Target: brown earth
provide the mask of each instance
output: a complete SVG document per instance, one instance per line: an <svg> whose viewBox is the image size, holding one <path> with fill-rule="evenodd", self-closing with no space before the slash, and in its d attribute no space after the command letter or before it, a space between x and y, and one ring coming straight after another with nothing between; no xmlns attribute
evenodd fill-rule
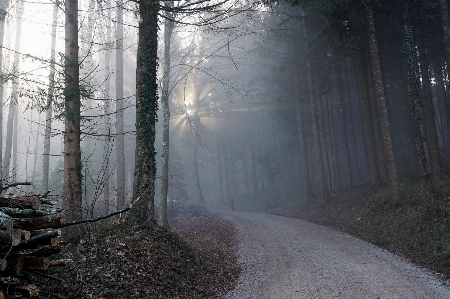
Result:
<svg viewBox="0 0 450 299"><path fill-rule="evenodd" d="M234 286L241 270L236 263L237 240L232 222L210 215L205 217L178 217L172 221L173 232L156 226L152 228L140 229L128 226L124 223L111 225L99 224L92 234L85 234L81 245L67 249L58 257L74 259L73 263L65 267L54 268L42 275L36 272L24 272L41 290L39 298L184 298L219 298Z"/></svg>

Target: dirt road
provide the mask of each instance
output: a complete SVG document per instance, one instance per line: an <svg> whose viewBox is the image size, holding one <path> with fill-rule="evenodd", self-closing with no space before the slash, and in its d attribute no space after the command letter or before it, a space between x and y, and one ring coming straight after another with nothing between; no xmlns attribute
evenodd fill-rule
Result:
<svg viewBox="0 0 450 299"><path fill-rule="evenodd" d="M233 221L237 226L241 240L239 251L239 260L245 268L236 288L224 297L228 299L271 298L277 299L292 298L312 298L344 298L349 299L358 298L371 299L418 298L422 299L435 298L441 299L450 298L450 288L427 271L419 268L404 260L382 249L343 233L324 227L299 220L263 214L241 213L225 214L224 217Z"/></svg>

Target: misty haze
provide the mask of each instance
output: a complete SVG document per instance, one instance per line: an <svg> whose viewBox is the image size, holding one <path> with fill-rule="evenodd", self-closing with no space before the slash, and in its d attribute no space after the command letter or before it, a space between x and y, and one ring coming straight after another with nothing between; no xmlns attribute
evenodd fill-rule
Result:
<svg viewBox="0 0 450 299"><path fill-rule="evenodd" d="M224 298L228 299L265 298L450 298L450 21L448 0L345 0L223 1L83 0L48 1L0 0L0 177L3 183L0 198L0 298Z"/></svg>

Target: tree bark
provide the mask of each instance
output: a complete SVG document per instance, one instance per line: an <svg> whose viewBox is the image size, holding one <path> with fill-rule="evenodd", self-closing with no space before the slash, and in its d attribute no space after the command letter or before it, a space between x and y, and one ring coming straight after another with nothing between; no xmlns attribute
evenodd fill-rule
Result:
<svg viewBox="0 0 450 299"><path fill-rule="evenodd" d="M299 142L300 155L301 167L305 200L306 202L310 202L314 195L313 190L311 185L309 165L308 159L306 142L304 126L302 114L302 104L298 86L300 83L297 76L297 82L295 82L296 92L297 93L296 98L297 127Z"/></svg>
<svg viewBox="0 0 450 299"><path fill-rule="evenodd" d="M405 68L408 75L409 90L415 135L417 150L422 179L422 183L425 195L425 199L427 203L427 207L430 214L434 216L436 212L436 205L432 189L433 185L428 154L422 117L422 109L423 105L422 100L422 87L421 83L418 59L413 35L413 31L410 23L409 8L407 2L403 0L403 53Z"/></svg>
<svg viewBox="0 0 450 299"><path fill-rule="evenodd" d="M49 174L50 147L50 143L52 120L52 114L53 96L55 81L55 58L56 36L58 5L55 2L53 13L52 35L51 42L51 56L50 61L49 84L47 100L46 121L44 137L44 143L43 166L43 192L49 190L48 184Z"/></svg>
<svg viewBox="0 0 450 299"><path fill-rule="evenodd" d="M380 59L374 19L372 13L368 11L367 16L369 45L375 92L375 94L378 108L383 144L390 191L390 195L395 203L400 200L401 196L399 180L393 144L387 105L386 95Z"/></svg>
<svg viewBox="0 0 450 299"><path fill-rule="evenodd" d="M354 182L352 170L351 165L350 151L349 146L348 132L347 123L348 125L347 108L348 108L345 103L344 94L343 78L342 71L339 65L338 75L337 82L338 80L339 98L339 108L341 116L343 132L343 139L345 158L347 168L350 181L350 187L354 186Z"/></svg>
<svg viewBox="0 0 450 299"><path fill-rule="evenodd" d="M16 18L17 22L16 29L16 34L13 63L13 68L12 72L16 74L16 78L12 81L11 99L8 116L7 131L4 162L4 167L3 171L4 179L8 178L12 181L14 181L17 167L17 134L18 102L19 98L18 94L19 61L22 21L24 1L21 0L16 7ZM12 168L12 174L9 178L9 172ZM13 160L11 164L11 159Z"/></svg>
<svg viewBox="0 0 450 299"><path fill-rule="evenodd" d="M0 180L4 179L3 172L3 116L3 83L4 82L0 81ZM4 75L3 74L3 70L4 66L3 61L3 47L4 43L3 42L5 29L6 17L6 13L0 20L0 76ZM2 0L0 3L0 9L6 12L9 6L9 0Z"/></svg>
<svg viewBox="0 0 450 299"><path fill-rule="evenodd" d="M445 57L447 65L447 67L450 66L450 21L448 7L447 0L439 0L441 19L442 26L443 30L443 38L445 50Z"/></svg>
<svg viewBox="0 0 450 299"><path fill-rule="evenodd" d="M65 87L64 91L65 101L65 120L64 143L64 180L63 193L64 199L63 204L63 208L68 211L67 215L68 221L78 220L81 216L82 197L81 184L82 170L80 140L80 100L79 77L78 46L78 0L65 0L65 7L66 18L65 23Z"/></svg>
<svg viewBox="0 0 450 299"><path fill-rule="evenodd" d="M125 188L126 184L125 171L124 137L124 129L123 92L123 0L118 0L116 9L117 19L116 30L115 34L116 42L116 103L116 122L115 126L116 132L116 141L117 171L117 179L116 183L118 203L117 204L119 209L123 208L125 203Z"/></svg>
<svg viewBox="0 0 450 299"><path fill-rule="evenodd" d="M369 165L370 183L372 186L376 186L380 184L380 173L376 141L373 115L372 110L372 105L369 94L368 70L366 50L366 47L361 39L361 45L359 51L359 61L355 64L358 65L359 80L361 96L361 104L363 116L364 133L366 153Z"/></svg>
<svg viewBox="0 0 450 299"><path fill-rule="evenodd" d="M110 197L110 154L111 156L110 143L111 126L110 119L110 84L111 80L110 67L110 58L111 50L110 48L112 31L111 33L111 9L107 9L106 32L106 37L105 60L105 89L104 96L105 94L104 109L104 123L105 137L103 151L104 174L103 197L105 203L103 208L101 214L107 213L108 212ZM107 0L106 6L110 7L111 2Z"/></svg>
<svg viewBox="0 0 450 299"><path fill-rule="evenodd" d="M163 143L162 166L162 178L160 198L160 202L159 217L158 221L161 226L169 227L169 223L167 217L167 199L169 183L169 152L170 146L169 125L170 121L169 98L170 66L171 68L170 60L171 38L174 27L173 14L168 11L165 12L164 29L164 57L163 76L162 87L161 104L163 112ZM173 1L167 1L167 7L173 7Z"/></svg>
<svg viewBox="0 0 450 299"><path fill-rule="evenodd" d="M440 175L441 156L438 137L435 118L435 111L433 103L431 88L431 84L429 72L429 65L427 55L427 37L424 35L423 30L420 26L417 26L419 35L418 38L418 50L419 56L421 81L423 90L424 101L426 117L426 122L428 131L430 147L430 154L432 169L434 175Z"/></svg>
<svg viewBox="0 0 450 299"><path fill-rule="evenodd" d="M325 171L321 145L320 139L320 135L316 100L314 83L313 79L311 57L309 51L308 38L306 26L303 18L302 22L303 30L303 34L305 39L306 65L308 84L310 103L314 142L315 156L317 178L319 192L319 196L320 200L324 201L328 201L330 197L326 181Z"/></svg>
<svg viewBox="0 0 450 299"><path fill-rule="evenodd" d="M155 140L155 128L158 105L157 84L157 69L158 12L158 1L141 1L139 7L140 13L138 50L137 57L136 80L136 141L135 168L133 192L133 198L139 200L130 213L133 220L140 225L147 225L154 222L155 218L154 209L155 180L156 172L155 155L156 155L154 146Z"/></svg>

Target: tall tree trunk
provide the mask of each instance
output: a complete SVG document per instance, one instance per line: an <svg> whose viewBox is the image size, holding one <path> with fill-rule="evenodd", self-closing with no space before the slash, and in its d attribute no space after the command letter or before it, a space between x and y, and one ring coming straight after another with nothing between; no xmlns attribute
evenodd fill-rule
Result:
<svg viewBox="0 0 450 299"><path fill-rule="evenodd" d="M125 173L125 164L124 141L124 129L123 92L123 18L123 0L118 0L116 9L117 21L115 34L116 44L116 96L116 124L115 122L116 136L117 175L116 178L117 196L118 200L117 204L119 209L124 208L125 200L125 188L126 184Z"/></svg>
<svg viewBox="0 0 450 299"><path fill-rule="evenodd" d="M371 60L375 92L379 115L386 165L388 176L390 192L393 201L396 202L400 200L401 196L399 180L393 144L391 131L384 83L380 60L379 51L374 20L372 13L370 11L367 15L368 27L369 32L368 32L370 55Z"/></svg>
<svg viewBox="0 0 450 299"><path fill-rule="evenodd" d="M140 225L147 225L155 222L154 203L156 168L155 159L155 144L156 121L158 105L157 67L158 63L157 53L158 43L158 9L159 5L158 1L142 1L139 5L140 18L138 34L139 39L138 44L136 75L136 141L135 168L133 192L134 201L138 200L133 207L131 215L134 221Z"/></svg>
<svg viewBox="0 0 450 299"><path fill-rule="evenodd" d="M106 32L106 38L105 61L105 87L104 118L104 124L105 136L104 145L103 160L105 164L104 171L104 179L103 194L105 205L105 213L107 213L109 205L110 197L110 166L109 168L111 152L110 142L111 144L110 136L111 132L110 113L110 81L111 76L110 72L111 36L112 35L111 28L111 9L107 9ZM110 1L107 1L106 6L109 7L111 3Z"/></svg>
<svg viewBox="0 0 450 299"><path fill-rule="evenodd" d="M306 141L305 134L303 119L302 114L302 105L300 96L297 90L296 103L297 127L299 142L300 152L300 156L302 175L305 199L306 202L310 202L314 196L312 186L311 186L309 165L308 160ZM296 85L297 87L298 82L297 80Z"/></svg>
<svg viewBox="0 0 450 299"><path fill-rule="evenodd" d="M193 152L192 161L194 176L194 182L197 194L197 200L202 203L204 202L203 192L201 186L198 168L198 157L197 159L198 151L199 136L200 130L200 125L201 125L199 116L200 102L198 87L197 73L195 69L192 72L193 97L192 95L193 103L193 109L191 117L192 122L193 142Z"/></svg>
<svg viewBox="0 0 450 299"><path fill-rule="evenodd" d="M443 30L443 36L445 51L445 57L447 65L447 68L450 67L450 21L448 7L447 0L439 0L441 19L442 26Z"/></svg>
<svg viewBox="0 0 450 299"><path fill-rule="evenodd" d="M345 64L345 74L346 86L349 115L349 120L352 138L353 141L354 157L355 166L357 171L356 182L357 185L361 183L362 174L358 158L357 139L355 135L355 123L353 113L353 106L357 106L353 104L352 103L351 99L351 95L348 77L348 66L346 62Z"/></svg>
<svg viewBox="0 0 450 299"><path fill-rule="evenodd" d="M303 34L305 39L306 65L308 84L310 102L312 123L314 140L315 157L319 197L323 201L329 201L329 193L328 188L326 183L326 179L320 137L319 125L315 92L312 70L311 56L309 52L308 38L306 26L304 19L305 17L303 16L302 24L303 28Z"/></svg>
<svg viewBox="0 0 450 299"><path fill-rule="evenodd" d="M256 161L254 146L254 142L252 138L251 148L251 152L250 150L251 156L252 178L253 194L253 201L257 201L258 197L259 199L259 194L258 189L259 191L258 184L257 176Z"/></svg>
<svg viewBox="0 0 450 299"><path fill-rule="evenodd" d="M336 191L337 179L339 176L337 171L338 167L338 160L336 156L336 149L334 141L335 137L335 133L333 129L334 118L333 117L333 108L330 102L330 94L326 92L325 97L325 102L327 109L326 108L327 114L327 118L328 120L326 124L327 126L327 130L329 133L328 139L329 149L329 158L331 162L332 167L330 168L331 176L332 180L331 181L330 187L332 191Z"/></svg>
<svg viewBox="0 0 450 299"><path fill-rule="evenodd" d="M24 6L24 1L21 0L16 7L16 33L13 63L13 68L12 72L15 74L15 78L12 83L11 99L8 116L7 131L5 150L4 165L3 173L5 177L9 177L12 181L16 179L15 175L17 170L17 127L18 123L17 120L18 116L19 84L18 80L19 74L19 57L21 42L21 38L22 18ZM11 178L9 175L10 167L12 170ZM13 160L11 164L11 159Z"/></svg>
<svg viewBox="0 0 450 299"><path fill-rule="evenodd" d="M371 99L370 100L369 91L368 72L367 61L366 48L361 40L361 46L359 52L359 60L356 64L358 67L359 80L361 96L361 104L363 116L364 133L366 153L369 165L370 183L372 186L376 186L380 184L380 173L376 141Z"/></svg>
<svg viewBox="0 0 450 299"><path fill-rule="evenodd" d="M174 26L173 16L171 12L167 11L165 13L164 28L164 59L161 104L163 111L163 143L162 166L162 177L160 203L159 216L158 222L162 226L169 227L169 223L167 217L167 199L169 180L169 146L170 142L169 129L170 116L169 103L169 93L170 71L171 66L170 61L171 37ZM173 1L167 1L166 6L173 7Z"/></svg>
<svg viewBox="0 0 450 299"><path fill-rule="evenodd" d="M409 8L407 2L403 0L403 54L405 66L408 76L409 87L411 106L413 118L413 122L415 133L418 158L421 171L422 183L429 212L434 216L436 212L436 205L433 193L432 186L433 185L429 162L423 122L422 117L422 93L419 66L416 49L413 36L413 31L410 23Z"/></svg>
<svg viewBox="0 0 450 299"><path fill-rule="evenodd" d="M222 164L223 166L223 160L221 144L218 140L217 143L217 149L216 153L217 157L217 168L218 172L219 188L220 203L225 204L224 192L223 183L223 174L222 176L223 169Z"/></svg>
<svg viewBox="0 0 450 299"><path fill-rule="evenodd" d="M424 35L423 30L420 26L417 26L419 35L418 38L419 43L418 48L420 67L420 72L422 79L421 81L423 89L424 102L426 115L426 122L428 131L430 146L430 153L431 163L434 175L439 175L440 171L441 161L441 156L438 137L436 125L434 108L431 87L429 71L429 65L427 55L427 37Z"/></svg>
<svg viewBox="0 0 450 299"><path fill-rule="evenodd" d="M49 190L48 182L49 178L49 170L50 148L50 143L52 123L52 114L53 98L55 79L55 58L56 36L57 20L58 6L55 2L53 13L52 35L51 42L51 53L50 64L49 81L49 85L47 99L46 122L45 126L44 141L43 168L43 192Z"/></svg>
<svg viewBox="0 0 450 299"><path fill-rule="evenodd" d="M63 197L64 195L63 207L67 212L68 221L77 220L81 217L82 195L81 182L82 172L80 139L80 115L81 105L80 100L79 77L78 46L78 0L65 0L65 12L66 16L65 23L65 87L64 91L65 101L65 121L64 144L64 176Z"/></svg>
<svg viewBox="0 0 450 299"><path fill-rule="evenodd" d="M347 126L348 122L347 113L347 107L345 103L344 94L344 88L342 80L343 80L342 71L339 66L338 75L337 81L338 79L339 99L339 109L341 113L342 126L343 130L343 137L344 149L346 165L348 172L350 183L350 187L354 186L354 181L351 166L350 151L349 147L348 130Z"/></svg>
<svg viewBox="0 0 450 299"><path fill-rule="evenodd" d="M3 147L3 83L4 82L0 81L0 180L3 180L4 176L3 175L3 155L2 151ZM6 18L5 14L0 21L0 76L2 76L4 67L3 62L3 50L4 42L3 44L4 37ZM3 11L7 11L9 6L9 0L2 0L0 3L0 7Z"/></svg>

